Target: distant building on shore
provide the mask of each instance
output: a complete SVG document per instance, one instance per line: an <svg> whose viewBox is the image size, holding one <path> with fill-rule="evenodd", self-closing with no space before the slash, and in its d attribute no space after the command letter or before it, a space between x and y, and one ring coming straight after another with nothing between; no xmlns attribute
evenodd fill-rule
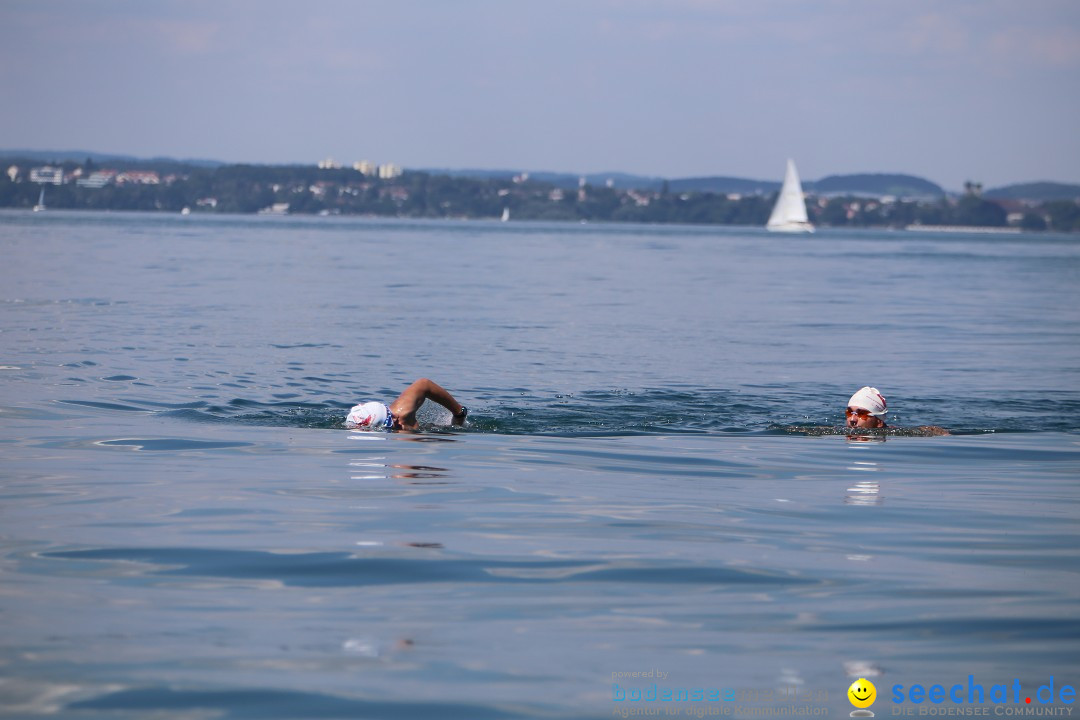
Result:
<svg viewBox="0 0 1080 720"><path fill-rule="evenodd" d="M147 185L156 185L160 184L160 178L157 172L149 171L138 171L130 170L117 174L114 180L119 186L127 183Z"/></svg>
<svg viewBox="0 0 1080 720"><path fill-rule="evenodd" d="M30 172L30 181L34 183L60 185L63 183L64 175L63 169L59 167L47 166L32 168Z"/></svg>
<svg viewBox="0 0 1080 720"><path fill-rule="evenodd" d="M101 189L112 182L118 173L114 170L102 170L93 172L84 178L80 178L76 180L76 185L80 187L95 188Z"/></svg>
<svg viewBox="0 0 1080 720"><path fill-rule="evenodd" d="M400 167L391 163L387 163L379 166L378 171L378 177L381 179L392 179L401 176L403 171Z"/></svg>
<svg viewBox="0 0 1080 720"><path fill-rule="evenodd" d="M352 168L355 171L360 173L366 177L377 177L381 179L392 179L401 176L403 172L402 168L392 163L378 165L367 160L362 160L353 163ZM341 169L343 166L332 158L327 158L317 164L319 169Z"/></svg>

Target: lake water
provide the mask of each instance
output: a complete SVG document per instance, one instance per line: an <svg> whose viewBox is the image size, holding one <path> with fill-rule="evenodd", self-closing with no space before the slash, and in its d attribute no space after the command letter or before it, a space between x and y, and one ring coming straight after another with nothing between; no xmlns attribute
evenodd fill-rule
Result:
<svg viewBox="0 0 1080 720"><path fill-rule="evenodd" d="M850 231L791 237L751 229L65 213L0 213L0 715L92 718L589 718L633 716L848 717L847 687L861 676L878 685L878 717L931 707L892 700L894 686L944 684L1021 685L1023 697L985 710L1073 709L1035 696L1042 685L1078 685L1080 670L1080 237ZM424 408L421 434L351 432L341 426L349 406L364 399L389 399L422 375L436 379L472 410L467 428L453 431L442 408ZM839 429L847 396L867 383L882 389L895 426L942 425L952 436L847 437ZM651 691L712 688L723 700L648 701Z"/></svg>

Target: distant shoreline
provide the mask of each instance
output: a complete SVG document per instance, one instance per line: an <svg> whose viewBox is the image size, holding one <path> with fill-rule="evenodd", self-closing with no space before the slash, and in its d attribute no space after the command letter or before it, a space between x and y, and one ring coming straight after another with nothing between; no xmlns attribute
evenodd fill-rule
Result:
<svg viewBox="0 0 1080 720"><path fill-rule="evenodd" d="M732 191L714 183L690 187L676 180L645 189L618 186L613 178L596 185L586 177L532 177L528 174L482 178L431 174L388 165L347 168L323 162L323 166L231 166L206 167L151 161L134 166L100 165L91 159L43 166L25 162L8 166L0 177L0 208L157 211L190 214L215 213L323 216L327 215L441 219L471 219L633 223L764 227L778 196L759 187L752 192ZM815 227L931 230L945 227L947 232L1015 232L1010 230L1080 232L1080 203L1074 200L987 199L978 183L970 183L963 196L913 196L915 179L903 176L859 175L861 185L805 192L806 216Z"/></svg>

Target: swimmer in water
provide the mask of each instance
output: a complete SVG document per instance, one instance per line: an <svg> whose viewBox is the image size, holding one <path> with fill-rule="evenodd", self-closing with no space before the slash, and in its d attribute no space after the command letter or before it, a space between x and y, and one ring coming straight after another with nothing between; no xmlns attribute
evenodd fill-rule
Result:
<svg viewBox="0 0 1080 720"><path fill-rule="evenodd" d="M866 429L889 428L884 419L888 412L886 400L876 388L866 386L862 388L852 395L848 402L845 412L847 428L855 429ZM922 426L914 430L930 435L946 435L951 434L943 428L935 426Z"/></svg>
<svg viewBox="0 0 1080 720"><path fill-rule="evenodd" d="M888 413L886 400L876 388L866 386L862 388L852 395L848 402L845 412L847 426L851 428L883 428L888 427L883 418Z"/></svg>
<svg viewBox="0 0 1080 720"><path fill-rule="evenodd" d="M446 408L452 415L452 426L462 426L468 414L467 408L456 401L448 391L429 379L421 378L413 383L389 405L378 402L367 402L354 406L350 411L345 424L349 429L380 429L416 431L419 427L416 417L416 413L426 400L430 399Z"/></svg>

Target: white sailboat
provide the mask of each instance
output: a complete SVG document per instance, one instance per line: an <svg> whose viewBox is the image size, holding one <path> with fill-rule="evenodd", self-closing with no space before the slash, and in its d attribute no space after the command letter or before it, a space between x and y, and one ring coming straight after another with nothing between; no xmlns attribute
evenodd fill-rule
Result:
<svg viewBox="0 0 1080 720"><path fill-rule="evenodd" d="M44 200L44 186L42 186L39 196L38 202L33 208L33 212L40 212L45 210L46 206Z"/></svg>
<svg viewBox="0 0 1080 720"><path fill-rule="evenodd" d="M504 209L501 218L501 222L507 222L510 216L510 212L508 207L504 207Z"/></svg>
<svg viewBox="0 0 1080 720"><path fill-rule="evenodd" d="M793 160L788 159L784 182L777 200L766 226L766 230L781 232L814 232L814 226L809 222L801 184Z"/></svg>

